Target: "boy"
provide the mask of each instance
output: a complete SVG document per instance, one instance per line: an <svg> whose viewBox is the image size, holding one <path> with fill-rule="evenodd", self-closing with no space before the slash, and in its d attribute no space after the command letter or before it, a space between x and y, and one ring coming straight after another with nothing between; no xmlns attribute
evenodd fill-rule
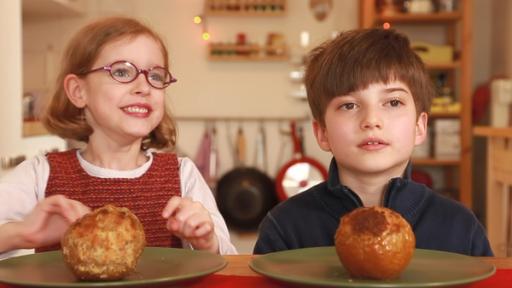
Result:
<svg viewBox="0 0 512 288"><path fill-rule="evenodd" d="M370 29L344 32L334 39L325 43L311 52L305 78L309 104L314 118L313 125L315 136L321 149L333 153L328 180L281 203L268 213L260 225L259 237L254 249L255 254L308 247L333 246L335 233L341 216L360 206L384 206L399 212L411 225L416 235L416 248L441 250L477 256L491 256L492 252L483 228L472 212L459 203L439 195L425 186L410 180L411 166L409 162L414 146L422 143L427 136L428 109L435 92L427 71L420 59L410 48L409 40L404 36L391 30Z"/></svg>

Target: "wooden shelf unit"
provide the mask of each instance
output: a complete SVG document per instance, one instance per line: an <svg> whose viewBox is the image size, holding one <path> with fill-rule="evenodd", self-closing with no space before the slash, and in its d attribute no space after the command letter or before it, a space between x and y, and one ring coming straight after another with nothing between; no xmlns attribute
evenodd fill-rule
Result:
<svg viewBox="0 0 512 288"><path fill-rule="evenodd" d="M446 44L454 47L454 51L458 51L457 57L453 62L444 64L425 64L430 71L441 71L445 70L449 73L457 73L458 77L454 77L453 90L458 91L456 98L460 103L461 109L460 113L439 113L431 116L431 120L434 121L439 118L460 118L460 138L461 150L459 159L452 160L434 159L413 159L413 163L420 166L438 166L444 170L446 176L452 177L454 168L458 170L458 186L458 200L469 208L473 209L472 184L472 123L471 112L472 62L472 0L458 0L455 12L411 13L399 13L388 16L381 16L377 10L377 0L360 0L360 28L380 27L387 22L394 29L400 30L399 26L406 25L413 28L419 26L442 26L446 29L444 37ZM455 182L450 179L444 179L446 183Z"/></svg>

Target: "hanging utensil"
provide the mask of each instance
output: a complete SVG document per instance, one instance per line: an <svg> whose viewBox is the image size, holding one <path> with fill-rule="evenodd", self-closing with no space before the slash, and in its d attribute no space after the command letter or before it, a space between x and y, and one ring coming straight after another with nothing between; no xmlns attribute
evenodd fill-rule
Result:
<svg viewBox="0 0 512 288"><path fill-rule="evenodd" d="M204 132L196 154L194 162L200 172L205 180L208 180L210 173L210 163L211 141L211 135L209 129L209 125L206 123Z"/></svg>
<svg viewBox="0 0 512 288"><path fill-rule="evenodd" d="M304 151L302 147L301 139L299 138L296 125L293 120L290 124L291 134L294 150L293 156L291 160L284 164L278 172L276 178L276 189L278 198L282 201L305 190L306 190L315 185L326 180L328 174L326 168L321 163L314 159L304 155Z"/></svg>
<svg viewBox="0 0 512 288"><path fill-rule="evenodd" d="M254 162L254 166L262 171L266 172L268 167L267 165L266 148L266 137L264 129L263 123L260 122L257 134L256 135L255 151Z"/></svg>
<svg viewBox="0 0 512 288"><path fill-rule="evenodd" d="M244 166L246 162L246 141L245 137L244 132L241 126L238 129L236 141L237 142L236 147L236 151L235 160L236 166Z"/></svg>
<svg viewBox="0 0 512 288"><path fill-rule="evenodd" d="M217 180L219 163L219 158L217 146L217 130L215 126L215 123L211 128L210 136L209 155L209 179L212 183L213 182Z"/></svg>

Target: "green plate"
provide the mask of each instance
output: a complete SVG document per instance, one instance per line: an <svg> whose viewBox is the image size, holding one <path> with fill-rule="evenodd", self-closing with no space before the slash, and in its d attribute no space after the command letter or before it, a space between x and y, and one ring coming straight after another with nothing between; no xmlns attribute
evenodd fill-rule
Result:
<svg viewBox="0 0 512 288"><path fill-rule="evenodd" d="M494 274L496 269L493 265L482 261L476 258L459 254L430 250L416 249L411 261L398 279L385 281L371 280L351 279L339 260L334 247L317 247L283 251L266 254L252 259L249 265L256 272L277 280L293 283L312 285L349 287L432 287L456 285L464 284L484 279Z"/></svg>
<svg viewBox="0 0 512 288"><path fill-rule="evenodd" d="M64 262L61 251L46 252L11 258L0 261L0 283L37 287L123 287L177 282L196 278L213 273L225 267L228 262L221 256L207 252L184 249L146 247L139 260L135 273L120 281L111 281L91 282L77 280Z"/></svg>

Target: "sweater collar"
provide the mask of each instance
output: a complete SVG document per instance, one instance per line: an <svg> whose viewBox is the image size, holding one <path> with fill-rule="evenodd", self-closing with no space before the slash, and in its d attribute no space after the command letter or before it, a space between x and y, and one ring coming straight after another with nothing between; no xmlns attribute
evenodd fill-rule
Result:
<svg viewBox="0 0 512 288"><path fill-rule="evenodd" d="M427 194L421 192L425 191L426 187L411 180L412 166L411 162L409 162L402 177L392 178L389 182L387 189L384 193L384 199L383 206L394 210L398 212L412 224ZM327 196L330 201L326 201L325 205L333 216L338 217L343 213L363 206L361 199L356 193L342 183L339 178L339 171L334 157L330 163L327 184Z"/></svg>
<svg viewBox="0 0 512 288"><path fill-rule="evenodd" d="M355 193L350 190L351 189L346 186L342 184L339 178L339 172L336 161L333 157L330 163L327 184L329 190L338 190L340 189L344 191L348 190L355 194ZM385 196L389 194L394 190L400 187L399 186L405 182L409 182L411 180L412 168L412 164L409 162L404 172L404 175L401 177L392 178L389 183L387 191L385 192Z"/></svg>

